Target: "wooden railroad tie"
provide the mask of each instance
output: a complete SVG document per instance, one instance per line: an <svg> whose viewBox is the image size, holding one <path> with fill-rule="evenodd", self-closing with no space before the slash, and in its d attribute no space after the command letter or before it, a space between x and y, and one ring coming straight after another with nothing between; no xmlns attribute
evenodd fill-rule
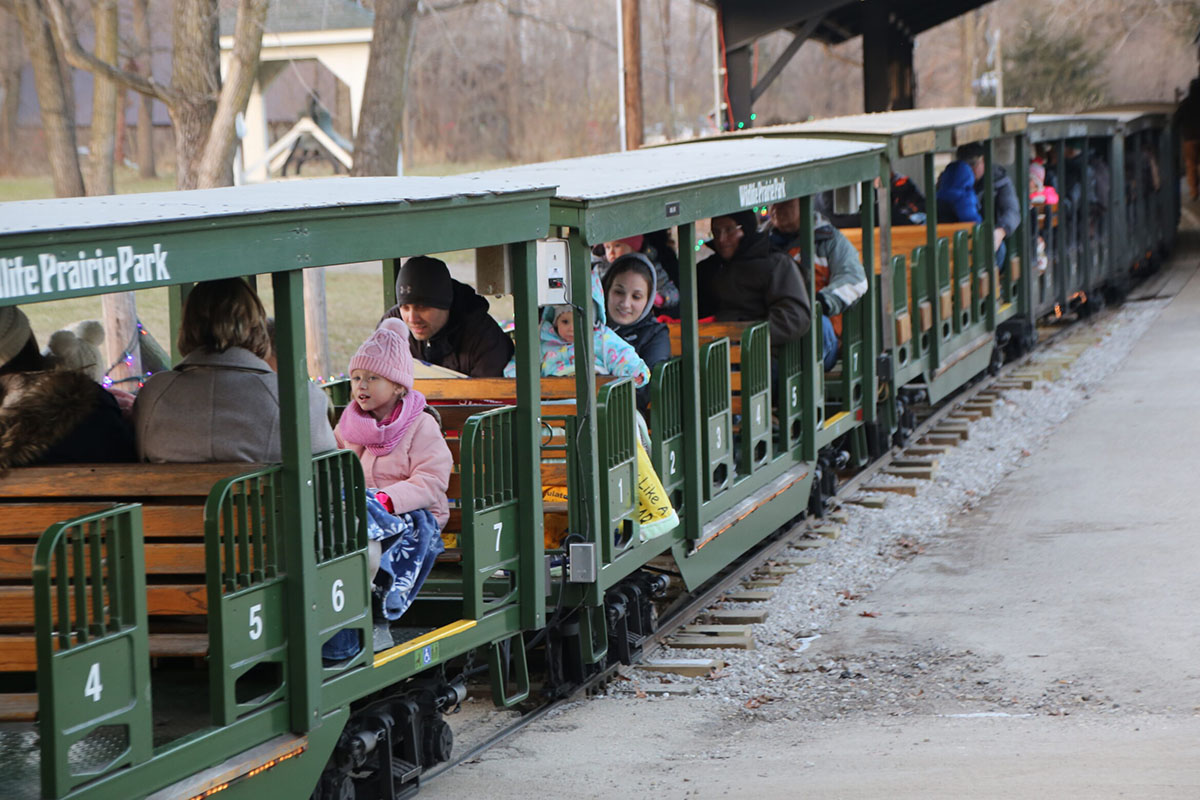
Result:
<svg viewBox="0 0 1200 800"><path fill-rule="evenodd" d="M876 494L860 494L846 500L846 502L861 506L866 508L879 509L886 507L887 501L887 497Z"/></svg>
<svg viewBox="0 0 1200 800"><path fill-rule="evenodd" d="M920 445L915 445L906 448L901 455L907 459L927 459L933 456L941 455L949 451L950 446Z"/></svg>
<svg viewBox="0 0 1200 800"><path fill-rule="evenodd" d="M775 596L773 592L765 590L743 590L731 592L725 595L724 600L734 602L761 602L771 600Z"/></svg>
<svg viewBox="0 0 1200 800"><path fill-rule="evenodd" d="M801 550L813 549L823 547L827 542L827 540L818 538L802 538L791 544L791 547Z"/></svg>
<svg viewBox="0 0 1200 800"><path fill-rule="evenodd" d="M920 484L909 481L901 481L903 482L873 484L873 485L861 487L864 491L875 492L887 492L912 496L917 495Z"/></svg>
<svg viewBox="0 0 1200 800"><path fill-rule="evenodd" d="M921 437L918 441L918 445L925 446L954 447L961 441L961 437L957 434L939 433L934 432Z"/></svg>
<svg viewBox="0 0 1200 800"><path fill-rule="evenodd" d="M751 625L765 622L769 613L766 609L714 609L704 613L701 617L704 622L711 624Z"/></svg>
<svg viewBox="0 0 1200 800"><path fill-rule="evenodd" d="M781 576L795 574L800 571L798 567L787 565L773 565L767 567L766 572L767 576Z"/></svg>
<svg viewBox="0 0 1200 800"><path fill-rule="evenodd" d="M815 563L815 559L807 558L800 559L785 559L777 561L780 564L798 567L810 566Z"/></svg>
<svg viewBox="0 0 1200 800"><path fill-rule="evenodd" d="M782 584L782 580L777 578L754 578L744 582L743 585L749 589L762 589L778 587Z"/></svg>
<svg viewBox="0 0 1200 800"><path fill-rule="evenodd" d="M672 674L691 677L704 677L725 666L725 662L720 659L698 658L673 658L669 659L648 659L637 665L637 669L653 672Z"/></svg>
<svg viewBox="0 0 1200 800"><path fill-rule="evenodd" d="M974 422L980 419L984 416L982 412L974 409L969 409L961 406L960 408L950 412L947 417L951 420L964 420L968 422Z"/></svg>
<svg viewBox="0 0 1200 800"><path fill-rule="evenodd" d="M969 439L969 424L964 422L943 421L932 431L931 435L943 436L950 435L955 435L964 440Z"/></svg>
<svg viewBox="0 0 1200 800"><path fill-rule="evenodd" d="M826 514L826 519L833 523L844 524L849 522L849 515L843 511L833 511Z"/></svg>
<svg viewBox="0 0 1200 800"><path fill-rule="evenodd" d="M740 649L751 650L756 649L751 625L687 625L682 628L678 634L669 638L667 644L673 648L721 649Z"/></svg>
<svg viewBox="0 0 1200 800"><path fill-rule="evenodd" d="M982 417L989 417L993 416L995 410L993 401L989 399L987 400L975 400L963 404L962 408L967 411L976 412Z"/></svg>
<svg viewBox="0 0 1200 800"><path fill-rule="evenodd" d="M840 526L832 525L821 525L811 529L810 534L823 537L829 540L837 540L840 536L841 530Z"/></svg>
<svg viewBox="0 0 1200 800"><path fill-rule="evenodd" d="M912 462L905 464L898 464L894 463L882 470L884 474L907 479L929 481L933 479L937 472L937 466L935 462L927 462L923 465Z"/></svg>

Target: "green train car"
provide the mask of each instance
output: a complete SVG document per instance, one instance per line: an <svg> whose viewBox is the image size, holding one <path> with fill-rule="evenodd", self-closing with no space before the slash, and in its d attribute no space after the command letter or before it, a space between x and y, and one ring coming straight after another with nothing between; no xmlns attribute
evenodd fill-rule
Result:
<svg viewBox="0 0 1200 800"><path fill-rule="evenodd" d="M1068 311L1074 293L1102 293L1166 252L1178 220L1174 142L1158 111L1097 112L1077 121L1030 117L1021 109L942 109L848 118L703 141L448 178L335 179L180 193L14 203L0 207L0 305L18 305L152 287L168 287L175 313L196 281L245 276L275 296L282 462L271 464L87 464L22 467L0 475L0 687L0 796L16 798L215 797L399 798L415 794L426 771L450 758L454 740L443 716L464 700L468 678L487 673L500 706L564 695L611 664L632 661L655 624L654 602L672 580L691 592L802 513L820 513L838 467L874 458L906 435L906 402L947 397L1027 339L1040 316ZM311 455L305 351L303 269L381 260L380 312L394 302L394 276L407 255L474 250L478 290L513 297L516 378L417 378L416 385L437 408L455 460L446 550L403 619L388 626L371 619L362 466L347 450ZM844 314L836 367L822 370L820 306L804 336L772 346L768 322L713 323L699 318L696 266L707 219L799 199L802 249L813 250L813 208L829 192L857 224L843 229L867 265L868 292ZM580 371L571 377L540 378L539 303L564 290L579 330L594 324L590 249L608 240L672 229L679 259L680 322L671 328L673 357L653 370L648 391L648 456L680 520L674 528L648 536L637 506L639 416L634 382ZM1085 225L1062 210L1046 230L1025 218L1000 264L993 253L990 201L981 224L948 228L931 212L922 226L892 226L886 216L891 173L909 169L929 188L951 149L981 142L989 165L1005 152L1023 209L1029 207L1025 165L1035 146L1080 138L1116 165L1132 150L1155 158L1157 181L1113 182L1102 221ZM321 659L321 645L348 628L375 645L335 664ZM1036 237L1050 230L1056 262L1035 266ZM591 364L593 342L581 336L575 360ZM335 405L349 399L343 384L327 387Z"/></svg>

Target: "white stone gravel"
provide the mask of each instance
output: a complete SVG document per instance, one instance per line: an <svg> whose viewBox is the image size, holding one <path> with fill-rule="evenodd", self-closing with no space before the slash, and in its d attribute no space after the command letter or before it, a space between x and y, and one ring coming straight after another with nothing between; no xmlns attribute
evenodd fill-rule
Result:
<svg viewBox="0 0 1200 800"><path fill-rule="evenodd" d="M1168 302L1160 300L1133 304L1076 325L1070 333L1034 354L1035 363L1063 354L1073 338L1103 336L1053 382L1039 381L1032 390L1007 392L995 405L993 416L970 423L969 439L937 457L940 468L932 481L922 483L917 497L889 494L885 509L873 509L847 504L839 538L820 548L787 551L787 559L813 558L815 562L786 577L769 602L726 604L741 609L766 608L767 622L754 626L756 650L659 650L655 658L692 658L708 656L725 660L728 666L709 678L662 676L631 669L609 687L610 696L643 695L647 687L663 682L694 687L698 696L716 696L730 703L731 712L762 718L787 717L800 712L833 718L854 708L905 714L908 698L941 692L948 698L990 701L997 714L1039 712L1054 706L1056 697L1005 698L988 696L986 681L971 679L988 664L972 652L951 653L934 647L899 661L891 655L863 664L841 661L814 663L803 654L813 636L827 630L843 607L856 603L946 531L953 517L976 505L1023 460L1042 447L1055 427L1090 397L1088 393L1119 365ZM1076 687L1064 685L1062 692L1079 694ZM870 681L843 680L862 677L869 675Z"/></svg>

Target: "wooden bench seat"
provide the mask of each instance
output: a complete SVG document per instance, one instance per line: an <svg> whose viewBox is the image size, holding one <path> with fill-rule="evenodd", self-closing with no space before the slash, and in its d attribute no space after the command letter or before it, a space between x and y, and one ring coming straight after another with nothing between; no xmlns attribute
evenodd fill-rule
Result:
<svg viewBox="0 0 1200 800"><path fill-rule="evenodd" d="M895 226L891 227L892 245L892 255L902 255L911 261L911 253L914 248L927 244L927 228L923 225L912 225L908 226ZM940 223L937 227L937 237L953 241L954 234L961 230L970 232L976 223L965 222L963 223ZM855 247L861 255L863 248L863 236L861 228L845 228L839 230ZM874 251L879 254L879 231L877 227L874 231ZM877 258L875 268L878 275L881 269L880 263Z"/></svg>
<svg viewBox="0 0 1200 800"><path fill-rule="evenodd" d="M37 668L32 573L38 540L49 526L124 503L142 503L150 655L202 657L208 652L208 636L203 627L203 617L207 613L204 538L204 506L213 487L220 480L260 469L260 465L243 463L227 464L92 464L34 467L10 470L0 478L0 640L0 672L33 672ZM25 705L15 700L0 707L0 719L21 718Z"/></svg>

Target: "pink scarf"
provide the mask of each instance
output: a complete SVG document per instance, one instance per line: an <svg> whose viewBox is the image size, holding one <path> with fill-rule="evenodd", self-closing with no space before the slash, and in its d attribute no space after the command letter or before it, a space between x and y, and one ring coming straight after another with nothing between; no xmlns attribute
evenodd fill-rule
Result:
<svg viewBox="0 0 1200 800"><path fill-rule="evenodd" d="M387 420L380 422L353 402L346 406L336 427L344 441L363 446L376 456L385 455L393 450L398 442L415 422L426 406L426 400L423 394L416 390L409 390L405 397L399 402Z"/></svg>

